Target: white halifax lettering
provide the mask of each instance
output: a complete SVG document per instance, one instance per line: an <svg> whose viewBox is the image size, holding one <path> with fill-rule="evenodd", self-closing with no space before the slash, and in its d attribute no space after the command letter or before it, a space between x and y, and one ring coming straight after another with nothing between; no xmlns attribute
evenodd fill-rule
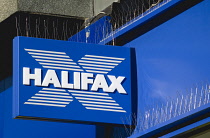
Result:
<svg viewBox="0 0 210 138"><path fill-rule="evenodd" d="M90 90L93 91L98 91L98 89L102 89L104 92L108 92L112 93L116 91L115 90L119 92L121 94L127 94L127 93L124 88L123 89L122 83L125 79L125 77L121 76L116 77L116 76L111 75L107 75L107 77L101 74L96 74L95 77L93 73L73 72L73 76L70 76L70 75L68 71L61 71L61 82L59 79L55 70L50 70L52 69L47 70L42 82L42 70L38 68L35 68L34 70L34 74L31 74L30 72L30 68L26 67L23 67L23 85L31 85L31 81L29 80L34 80L35 83L33 84L36 86L40 86L47 87L51 84L55 86L53 87L60 88L75 89L88 90L89 86L91 86ZM69 83L69 78L73 78L73 83ZM106 79L107 78L110 80L111 84L110 83L109 87Z"/></svg>

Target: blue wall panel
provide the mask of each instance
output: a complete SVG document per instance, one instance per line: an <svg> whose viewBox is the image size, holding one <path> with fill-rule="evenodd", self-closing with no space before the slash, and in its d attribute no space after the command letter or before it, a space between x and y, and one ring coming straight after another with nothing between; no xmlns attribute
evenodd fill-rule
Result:
<svg viewBox="0 0 210 138"><path fill-rule="evenodd" d="M209 42L210 34L210 15L209 17L210 9L210 1L205 1L192 8L170 20L140 37L136 39L125 45L127 47L135 47L137 56L138 76L139 81L137 85L143 87L144 91L139 90L139 99L146 98L152 99L156 98L160 100L165 100L165 98L169 96L172 97L177 95L176 91L186 91L187 88L191 88L194 85L202 82L206 82L210 80L210 66L209 62L210 56L210 40Z"/></svg>
<svg viewBox="0 0 210 138"><path fill-rule="evenodd" d="M194 91L196 87L209 86L210 78L210 40L210 26L209 28L210 20L210 15L209 17L210 9L210 1L205 0L199 4L184 12L170 20L152 30L136 39L130 42L125 45L127 47L134 47L136 50L137 61L138 83L139 88L138 95L139 95L138 100L139 110L149 110L148 105L150 105L154 108L158 106L151 104L158 103L163 104L172 99L176 99L179 95L179 93L184 94L182 95L190 94L191 89Z"/></svg>

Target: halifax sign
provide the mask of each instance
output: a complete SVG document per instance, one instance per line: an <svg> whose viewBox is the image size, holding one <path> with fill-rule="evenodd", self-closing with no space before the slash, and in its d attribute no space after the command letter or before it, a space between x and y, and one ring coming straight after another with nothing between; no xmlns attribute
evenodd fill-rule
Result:
<svg viewBox="0 0 210 138"><path fill-rule="evenodd" d="M108 46L92 44L53 40L25 37L18 37L14 38L13 51L13 118L31 119L56 121L73 122L93 124L102 123L120 125L132 125L132 120L122 121L125 120L135 113L136 106L136 80L133 74L136 72L132 64L135 65L135 61L133 49L125 47Z"/></svg>

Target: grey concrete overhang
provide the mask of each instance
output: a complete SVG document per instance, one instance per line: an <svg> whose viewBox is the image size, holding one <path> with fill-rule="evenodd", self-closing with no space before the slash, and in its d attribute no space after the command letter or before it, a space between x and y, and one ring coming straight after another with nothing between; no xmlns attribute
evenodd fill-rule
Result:
<svg viewBox="0 0 210 138"><path fill-rule="evenodd" d="M111 5L113 2L117 2L119 0L0 0L0 23L14 13L20 11L30 12L34 13L49 14L55 15L70 16L85 18L90 18L98 14L107 7Z"/></svg>

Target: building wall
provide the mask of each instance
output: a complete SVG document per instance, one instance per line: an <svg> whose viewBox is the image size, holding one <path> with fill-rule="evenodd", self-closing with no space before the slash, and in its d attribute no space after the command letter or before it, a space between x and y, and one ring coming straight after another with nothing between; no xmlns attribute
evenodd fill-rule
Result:
<svg viewBox="0 0 210 138"><path fill-rule="evenodd" d="M10 16L10 15L14 13L18 10L17 5L17 0L0 0L0 22L4 20Z"/></svg>
<svg viewBox="0 0 210 138"><path fill-rule="evenodd" d="M110 5L114 2L118 2L120 0L94 0L94 15L96 15L102 10L108 8L106 7Z"/></svg>

